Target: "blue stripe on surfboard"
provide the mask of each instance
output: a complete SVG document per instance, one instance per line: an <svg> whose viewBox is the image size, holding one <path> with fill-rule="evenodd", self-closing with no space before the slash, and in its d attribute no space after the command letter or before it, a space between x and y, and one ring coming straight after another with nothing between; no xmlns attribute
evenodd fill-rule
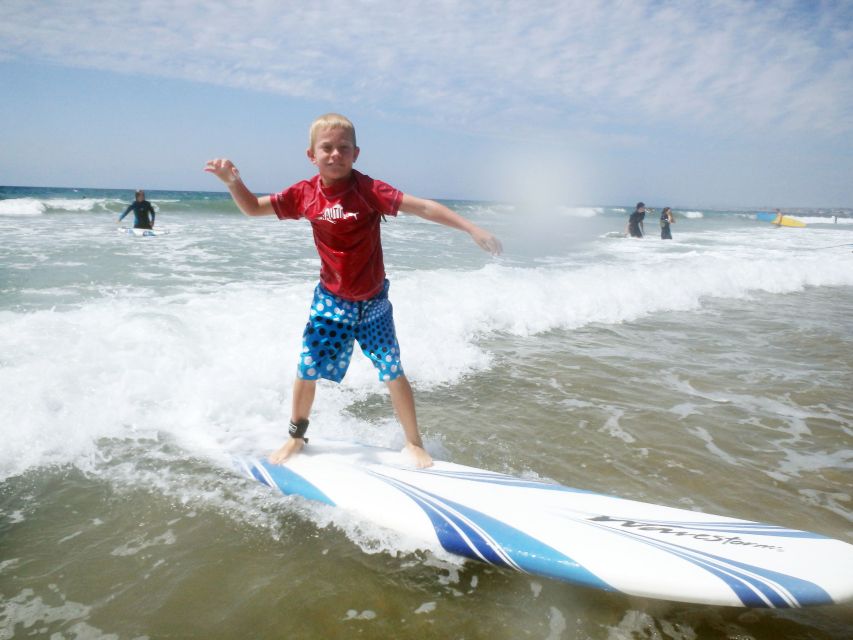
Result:
<svg viewBox="0 0 853 640"><path fill-rule="evenodd" d="M706 557L708 562L715 563L722 571L726 571L762 592L776 608L798 607L809 605L832 604L834 601L828 592L815 583L800 578L757 566L729 559L722 558L706 552L694 552Z"/></svg>
<svg viewBox="0 0 853 640"><path fill-rule="evenodd" d="M409 497L424 510L432 523L439 541L444 549L452 553L502 567L522 570L503 549L499 543L477 522L463 515L460 511L436 496L410 486L399 481L380 476L384 480Z"/></svg>
<svg viewBox="0 0 853 640"><path fill-rule="evenodd" d="M411 469L405 469L414 473L491 484L502 486L509 486L575 493L592 494L592 491L568 487L550 482L531 480L525 480L507 475L488 472L421 469Z"/></svg>
<svg viewBox="0 0 853 640"><path fill-rule="evenodd" d="M523 480L509 475L478 471L461 471L405 468L411 473L449 478L496 485L594 495L620 501L624 500L587 490L573 488L547 481ZM661 526L685 527L696 530L702 530L737 534L738 533L792 538L827 539L827 536L816 533L792 529L769 524L746 521L732 520L717 522L674 521L642 521L646 523ZM566 517L571 517L575 510L567 509Z"/></svg>
<svg viewBox="0 0 853 640"><path fill-rule="evenodd" d="M721 557L710 553L684 547L664 541L649 538L638 532L620 530L598 524L591 520L586 521L604 530L624 536L672 554L704 569L724 581L732 590L745 606L760 608L774 607L779 608L787 608L808 605L830 604L834 602L830 595L820 586L806 580L760 567Z"/></svg>
<svg viewBox="0 0 853 640"><path fill-rule="evenodd" d="M830 596L819 586L801 579L758 567L720 557L709 553L658 540L648 538L639 533L617 530L607 527L601 528L628 537L676 556L704 569L724 581L733 591L744 605L752 607L771 607L785 608L807 604L827 604L832 602Z"/></svg>
<svg viewBox="0 0 853 640"><path fill-rule="evenodd" d="M756 215L756 219L760 221L772 221L776 220L777 214L769 212L757 212Z"/></svg>
<svg viewBox="0 0 853 640"><path fill-rule="evenodd" d="M335 504L323 491L288 467L269 463L265 461L253 460L249 471L255 479L273 488L279 489L282 493L290 495L292 494L301 496L307 499L322 502L334 506Z"/></svg>
<svg viewBox="0 0 853 640"><path fill-rule="evenodd" d="M394 486L407 495L421 507L432 522L442 547L451 553L501 566L594 587L608 591L618 590L571 558L531 536L507 524L471 508L443 498L399 480L370 472L375 476Z"/></svg>

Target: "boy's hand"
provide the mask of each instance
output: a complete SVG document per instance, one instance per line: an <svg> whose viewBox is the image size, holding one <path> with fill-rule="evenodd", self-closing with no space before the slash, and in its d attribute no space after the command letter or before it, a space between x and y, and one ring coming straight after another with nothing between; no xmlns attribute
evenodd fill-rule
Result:
<svg viewBox="0 0 853 640"><path fill-rule="evenodd" d="M217 177L224 183L228 185L234 184L240 180L240 174L236 167L230 160L223 158L219 158L207 161L204 171L213 174Z"/></svg>
<svg viewBox="0 0 853 640"><path fill-rule="evenodd" d="M502 254L502 245L499 239L488 232L480 228L476 228L471 234L475 242L484 250L495 256Z"/></svg>

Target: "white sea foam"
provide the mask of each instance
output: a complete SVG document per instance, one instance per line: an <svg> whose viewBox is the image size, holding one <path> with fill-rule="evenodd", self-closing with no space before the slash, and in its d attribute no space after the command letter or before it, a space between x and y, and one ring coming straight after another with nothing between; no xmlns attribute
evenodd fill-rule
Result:
<svg viewBox="0 0 853 640"><path fill-rule="evenodd" d="M686 211L679 213L689 219L697 219L704 218L704 214L702 211L698 211L692 210L694 211Z"/></svg>
<svg viewBox="0 0 853 640"><path fill-rule="evenodd" d="M110 201L106 199L95 198L65 199L56 198L43 201L48 210L58 210L72 212L85 212L103 209L104 205Z"/></svg>
<svg viewBox="0 0 853 640"><path fill-rule="evenodd" d="M47 207L42 201L34 198L16 198L12 199L0 200L0 215L15 216L28 216L39 215L45 212Z"/></svg>
<svg viewBox="0 0 853 640"><path fill-rule="evenodd" d="M830 225L834 224L843 225L853 225L853 218L839 217L836 218L824 216L814 216L792 215L787 216L801 221L807 224L817 224Z"/></svg>
<svg viewBox="0 0 853 640"><path fill-rule="evenodd" d="M594 217L603 213L603 208L597 207L560 207L560 212L566 216L584 218Z"/></svg>
<svg viewBox="0 0 853 640"><path fill-rule="evenodd" d="M100 298L63 312L43 310L26 313L0 312L0 384L6 397L0 409L0 423L17 427L6 435L0 458L0 479L36 465L71 462L92 455L100 438L150 437L165 431L188 446L228 450L276 446L287 411L310 285L298 282L278 287L256 284L237 284L216 290L150 298L133 292ZM706 298L747 298L754 292L788 293L810 286L853 285L853 270L845 255L805 250L778 258L779 247L794 240L769 231L767 248L730 246L711 252L675 252L654 241L605 243L617 262L524 268L493 264L475 271L431 270L401 272L393 281L392 300L407 373L417 386L425 389L459 382L465 376L493 366L493 358L480 339L504 333L520 337L596 324L628 322L657 312L698 310ZM317 417L332 414L320 436L341 437L364 434L378 444L397 445L400 431L391 419L378 430L347 415L345 409L357 400L383 390L371 365L357 353L344 384L325 386ZM656 275L666 264L668 286L661 288ZM240 424L239 435L231 427Z"/></svg>
<svg viewBox="0 0 853 640"><path fill-rule="evenodd" d="M6 630L0 630L0 638L5 640L14 636L5 634L7 629L10 633L17 629L36 629L30 635L41 631L47 623L62 623L72 637L83 638L107 638L114 637L87 623L92 607L71 600L52 583L49 587L49 598L43 598L30 588L25 588L16 594L11 592L4 593L4 598L0 603L0 618L7 622Z"/></svg>
<svg viewBox="0 0 853 640"><path fill-rule="evenodd" d="M0 200L0 215L19 216L28 216L39 215L49 211L64 211L76 213L107 209L106 205L110 203L118 204L118 201L99 198L90 198L70 199L58 198L40 199L28 197L24 198L15 198Z"/></svg>
<svg viewBox="0 0 853 640"><path fill-rule="evenodd" d="M421 605L418 608L414 610L414 613L417 614L431 613L435 611L437 607L436 602L432 601L421 603Z"/></svg>
<svg viewBox="0 0 853 640"><path fill-rule="evenodd" d="M136 555L147 548L165 545L174 545L177 539L173 531L169 529L160 535L152 538L146 538L146 534L141 534L136 538L127 542L112 550L109 555L118 556L125 556Z"/></svg>

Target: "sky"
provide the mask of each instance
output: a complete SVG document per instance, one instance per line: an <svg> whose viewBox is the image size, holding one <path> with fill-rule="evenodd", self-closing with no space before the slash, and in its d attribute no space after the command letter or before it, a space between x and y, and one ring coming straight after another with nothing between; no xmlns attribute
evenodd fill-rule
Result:
<svg viewBox="0 0 853 640"><path fill-rule="evenodd" d="M753 207L853 207L853 1L826 1L503 0L326 0L322 3L281 0L164 0L110 1L1 0L0 5L0 185L222 190L215 179L201 171L207 158L231 157L253 192L272 193L314 174L305 154L308 126L316 116L334 110L354 121L361 151L356 168L414 195L432 198L555 202L566 205L628 205L640 200L660 206Z"/></svg>

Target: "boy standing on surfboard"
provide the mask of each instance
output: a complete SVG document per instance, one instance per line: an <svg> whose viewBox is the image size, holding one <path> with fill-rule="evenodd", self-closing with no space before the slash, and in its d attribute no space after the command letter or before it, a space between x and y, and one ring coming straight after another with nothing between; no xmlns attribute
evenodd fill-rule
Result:
<svg viewBox="0 0 853 640"><path fill-rule="evenodd" d="M321 261L320 282L315 289L309 319L303 333L303 346L294 383L289 439L269 457L272 463L281 463L302 449L319 377L340 382L346 373L355 341L377 369L380 379L388 385L393 407L405 433L407 448L418 467L429 467L433 461L423 446L417 423L413 393L402 367L385 274L380 234L380 220L386 215L396 216L400 211L467 232L481 248L495 255L502 251L500 240L439 203L405 194L384 182L372 179L352 168L360 153L353 124L343 116L331 113L316 119L310 127L307 157L319 170L312 179L299 182L279 193L258 198L244 184L237 169L230 160L221 158L208 161L205 169L226 184L236 204L248 216L274 215L281 219L307 218L312 226L314 239Z"/></svg>

